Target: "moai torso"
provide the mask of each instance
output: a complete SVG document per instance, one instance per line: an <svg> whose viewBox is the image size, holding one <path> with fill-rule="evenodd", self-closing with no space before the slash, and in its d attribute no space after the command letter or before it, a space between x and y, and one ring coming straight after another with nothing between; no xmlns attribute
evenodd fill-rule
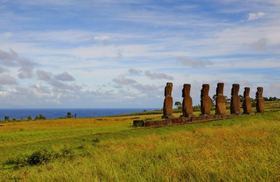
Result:
<svg viewBox="0 0 280 182"><path fill-rule="evenodd" d="M246 114L250 114L252 111L251 101L250 94L250 89L249 87L245 87L244 91L243 100L244 98L243 103L243 113Z"/></svg>
<svg viewBox="0 0 280 182"><path fill-rule="evenodd" d="M210 115L212 105L211 98L209 96L209 84L204 84L202 85L201 96L201 114L204 115Z"/></svg>
<svg viewBox="0 0 280 182"><path fill-rule="evenodd" d="M263 89L262 87L258 87L257 89L256 96L256 109L258 113L263 113L264 111L264 102L263 93Z"/></svg>
<svg viewBox="0 0 280 182"><path fill-rule="evenodd" d="M173 103L172 92L173 84L169 82L169 83L166 84L165 91L165 97L163 107L163 118L168 118L172 117L173 109Z"/></svg>
<svg viewBox="0 0 280 182"><path fill-rule="evenodd" d="M190 93L191 85L189 84L184 84L184 86L182 92L183 101L182 104L182 109L183 117L191 117L193 113L192 103L192 99L190 95Z"/></svg>
<svg viewBox="0 0 280 182"><path fill-rule="evenodd" d="M219 83L217 84L216 95L216 115L225 115L226 113L226 107L224 93L224 83Z"/></svg>
<svg viewBox="0 0 280 182"><path fill-rule="evenodd" d="M231 96L231 104L230 106L231 114L240 114L240 98L238 94L239 94L239 88L240 88L239 84L234 84L232 85Z"/></svg>

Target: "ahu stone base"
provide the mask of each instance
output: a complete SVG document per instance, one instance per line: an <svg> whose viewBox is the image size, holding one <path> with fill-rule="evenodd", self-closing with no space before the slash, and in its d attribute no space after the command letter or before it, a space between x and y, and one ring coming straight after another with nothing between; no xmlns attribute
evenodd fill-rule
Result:
<svg viewBox="0 0 280 182"><path fill-rule="evenodd" d="M133 126L136 127L158 127L172 125L179 125L186 124L199 123L212 121L217 120L227 119L233 117L230 115L200 115L202 116L194 117L184 117L167 119L157 120L152 120L154 121L148 120L134 120L133 122Z"/></svg>

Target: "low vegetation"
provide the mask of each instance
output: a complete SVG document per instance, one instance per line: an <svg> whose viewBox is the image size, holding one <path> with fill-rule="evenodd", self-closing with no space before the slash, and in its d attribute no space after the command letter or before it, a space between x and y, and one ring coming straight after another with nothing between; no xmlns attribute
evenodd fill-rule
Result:
<svg viewBox="0 0 280 182"><path fill-rule="evenodd" d="M63 158L72 158L74 155L73 151L70 149L65 148L58 152L57 152L45 149L40 150L36 151L29 155L17 156L16 158L12 159L8 159L5 164L5 165L9 166L13 166L15 170L16 169L20 167L31 166L36 165L45 164L56 159Z"/></svg>
<svg viewBox="0 0 280 182"><path fill-rule="evenodd" d="M48 120L0 123L0 181L106 181L280 181L280 103L275 101L266 104L267 112L263 114L247 115L225 120L206 123L174 126L157 128L134 128L130 126L134 119L159 119L162 114L154 114L96 118ZM179 116L180 112L175 114Z"/></svg>

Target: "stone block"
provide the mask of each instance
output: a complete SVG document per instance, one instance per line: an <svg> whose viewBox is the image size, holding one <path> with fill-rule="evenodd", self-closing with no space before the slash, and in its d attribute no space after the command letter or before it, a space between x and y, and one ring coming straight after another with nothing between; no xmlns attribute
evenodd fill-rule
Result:
<svg viewBox="0 0 280 182"><path fill-rule="evenodd" d="M212 104L211 98L209 96L209 88L210 88L209 84L204 84L202 85L201 94L201 114L204 115L210 115Z"/></svg>
<svg viewBox="0 0 280 182"><path fill-rule="evenodd" d="M264 104L263 91L263 87L259 87L257 88L256 97L256 111L259 113L263 113L264 111Z"/></svg>
<svg viewBox="0 0 280 182"><path fill-rule="evenodd" d="M190 93L191 85L189 84L184 84L184 86L182 92L183 101L182 104L182 111L183 115L181 116L186 117L191 117L193 114L192 99L190 95Z"/></svg>
<svg viewBox="0 0 280 182"><path fill-rule="evenodd" d="M172 118L173 108L173 103L172 92L173 84L170 82L169 81L166 85L164 94L165 96L164 102L163 105L163 114L162 118Z"/></svg>
<svg viewBox="0 0 280 182"><path fill-rule="evenodd" d="M252 108L250 94L250 89L249 87L245 87L243 97L243 105L242 103L243 110L243 114L250 114L252 112Z"/></svg>
<svg viewBox="0 0 280 182"><path fill-rule="evenodd" d="M238 84L234 84L232 85L231 96L231 104L230 106L231 114L234 114L239 115L240 113L240 98L239 93L240 85Z"/></svg>
<svg viewBox="0 0 280 182"><path fill-rule="evenodd" d="M226 103L224 95L224 83L219 83L217 84L216 95L216 115L225 115L226 113Z"/></svg>

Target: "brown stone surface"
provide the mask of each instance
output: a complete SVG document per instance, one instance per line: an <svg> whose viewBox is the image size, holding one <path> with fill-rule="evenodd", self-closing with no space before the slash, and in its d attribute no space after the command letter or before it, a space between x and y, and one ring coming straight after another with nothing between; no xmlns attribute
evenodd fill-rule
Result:
<svg viewBox="0 0 280 182"><path fill-rule="evenodd" d="M251 101L250 94L250 89L249 87L245 87L244 91L243 100L243 113L246 114L250 114L252 111Z"/></svg>
<svg viewBox="0 0 280 182"><path fill-rule="evenodd" d="M233 116L231 115L202 115L198 117L187 117L189 118L183 117L177 118L173 118L158 120L137 120L133 121L133 126L138 127L159 127L171 125L177 125L186 124L199 123L208 122L216 120L220 120L230 118Z"/></svg>
<svg viewBox="0 0 280 182"><path fill-rule="evenodd" d="M231 114L240 114L240 96L238 95L239 93L239 88L240 88L239 84L234 84L232 85L231 96L231 104L230 106Z"/></svg>
<svg viewBox="0 0 280 182"><path fill-rule="evenodd" d="M184 84L182 92L183 101L182 104L182 109L183 117L191 117L193 113L192 100L191 95L190 97L190 93L191 85L189 84Z"/></svg>
<svg viewBox="0 0 280 182"><path fill-rule="evenodd" d="M169 82L167 83L166 83L164 95L165 97L168 96L172 96L172 93L173 83Z"/></svg>
<svg viewBox="0 0 280 182"><path fill-rule="evenodd" d="M209 96L209 84L204 84L202 85L201 96L201 114L204 115L210 115L211 108L212 106L212 102L210 97Z"/></svg>
<svg viewBox="0 0 280 182"><path fill-rule="evenodd" d="M226 113L226 104L224 94L224 83L219 83L217 84L216 93L216 115L225 115Z"/></svg>
<svg viewBox="0 0 280 182"><path fill-rule="evenodd" d="M133 126L136 127L143 127L145 123L145 121L143 120L134 120L133 122Z"/></svg>
<svg viewBox="0 0 280 182"><path fill-rule="evenodd" d="M256 96L256 109L258 113L263 113L264 111L264 102L263 93L263 89L262 87L258 87L257 89Z"/></svg>
<svg viewBox="0 0 280 182"><path fill-rule="evenodd" d="M165 90L165 97L163 107L163 116L161 117L166 118L170 118L172 117L173 109L173 103L172 92L173 84L170 82L169 81L166 85Z"/></svg>

